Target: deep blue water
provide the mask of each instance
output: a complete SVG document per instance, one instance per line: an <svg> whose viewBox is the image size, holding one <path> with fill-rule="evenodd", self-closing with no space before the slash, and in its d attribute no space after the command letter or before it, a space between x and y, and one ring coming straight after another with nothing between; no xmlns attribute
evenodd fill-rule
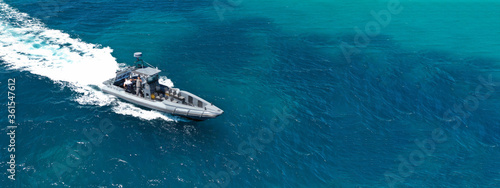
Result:
<svg viewBox="0 0 500 188"><path fill-rule="evenodd" d="M500 39L499 2L449 1L401 1L402 11L391 16L386 27L381 27L378 34L370 36L366 46L355 46L356 42L363 42L355 28L365 31L365 25L377 20L369 12L387 10L387 1L204 1L184 0L180 1L66 0L3 0L0 15L0 84L0 102L2 106L0 146L1 187L339 187L500 187L500 55ZM96 85L113 73L120 63L131 65L135 51L143 51L145 60L163 70L163 74L177 87L194 93L222 108L226 112L216 119L196 122L134 106L103 94ZM7 110L7 82L9 78L16 78L16 181L8 179L9 144ZM346 58L342 50L343 43L358 50ZM102 129L100 125L107 125L112 129ZM89 80L84 83L76 83L82 79Z"/></svg>

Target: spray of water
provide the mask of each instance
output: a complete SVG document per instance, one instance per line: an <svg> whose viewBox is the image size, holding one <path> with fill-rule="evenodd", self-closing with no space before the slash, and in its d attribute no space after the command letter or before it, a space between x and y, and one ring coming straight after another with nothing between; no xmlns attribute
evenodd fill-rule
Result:
<svg viewBox="0 0 500 188"><path fill-rule="evenodd" d="M117 101L115 97L106 94L92 88L91 85L99 86L106 80L115 76L115 72L121 67L112 55L112 48L84 42L79 39L71 38L70 35L57 30L47 28L41 21L19 11L0 1L0 59L4 61L9 69L24 71L29 71L30 73L46 77L52 80L56 83L61 83L79 94L74 100L82 105L95 105L102 106L113 105L112 109L119 114L129 115L147 120L156 119L163 119L169 121L175 120L170 116L156 111L145 110L123 102ZM165 77L161 77L162 83L172 87L173 83Z"/></svg>

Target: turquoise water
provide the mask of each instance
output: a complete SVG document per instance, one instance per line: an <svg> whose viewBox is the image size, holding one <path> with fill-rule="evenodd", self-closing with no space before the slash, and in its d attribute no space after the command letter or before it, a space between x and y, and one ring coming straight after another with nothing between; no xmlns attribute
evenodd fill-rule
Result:
<svg viewBox="0 0 500 188"><path fill-rule="evenodd" d="M3 107L0 161L4 176L0 181L1 187L347 187L498 187L500 183L500 117L498 111L500 104L500 55L499 1L441 1L433 0L405 1L392 5L385 1L244 1L201 1L185 0L181 1L61 0L4 0L0 5L0 54ZM226 113L216 119L197 122L135 106L102 93L98 85L113 75L115 70L134 61L132 54L137 51L143 51L145 60L163 70L163 82L196 94L223 109ZM8 179L9 160L7 128L7 78L16 78L16 181ZM391 17L373 17L372 11L376 14L389 13Z"/></svg>

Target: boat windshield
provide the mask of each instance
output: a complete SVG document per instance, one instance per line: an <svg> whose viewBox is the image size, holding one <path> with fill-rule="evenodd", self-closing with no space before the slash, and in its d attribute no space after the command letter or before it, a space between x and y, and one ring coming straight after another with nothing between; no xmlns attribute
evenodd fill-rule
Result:
<svg viewBox="0 0 500 188"><path fill-rule="evenodd" d="M157 82L159 78L159 76L160 75L157 74L153 75L147 78L147 82L149 83L153 82Z"/></svg>

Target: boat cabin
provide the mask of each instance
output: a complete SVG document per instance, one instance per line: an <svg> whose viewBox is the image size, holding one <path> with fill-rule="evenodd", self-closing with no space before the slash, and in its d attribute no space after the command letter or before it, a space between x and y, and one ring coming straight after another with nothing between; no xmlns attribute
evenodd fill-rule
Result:
<svg viewBox="0 0 500 188"><path fill-rule="evenodd" d="M158 81L159 80L159 76L158 74L162 71L150 67L146 67L146 68L137 69L131 72L132 74L131 73L132 78L135 78L140 77L142 81L143 93L144 97L149 98L153 94L158 91L161 87Z"/></svg>

